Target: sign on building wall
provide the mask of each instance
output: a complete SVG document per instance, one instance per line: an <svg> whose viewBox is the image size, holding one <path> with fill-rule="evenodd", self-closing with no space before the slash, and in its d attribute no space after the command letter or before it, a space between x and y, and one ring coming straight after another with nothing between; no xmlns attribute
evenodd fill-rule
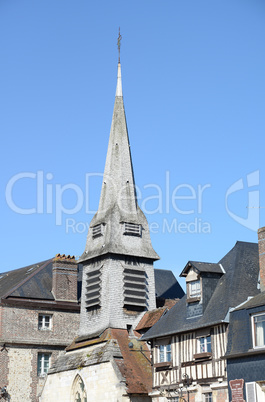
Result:
<svg viewBox="0 0 265 402"><path fill-rule="evenodd" d="M236 380L231 380L229 383L231 389L232 397L232 402L245 402L243 395L243 391L244 381L243 379L234 379Z"/></svg>

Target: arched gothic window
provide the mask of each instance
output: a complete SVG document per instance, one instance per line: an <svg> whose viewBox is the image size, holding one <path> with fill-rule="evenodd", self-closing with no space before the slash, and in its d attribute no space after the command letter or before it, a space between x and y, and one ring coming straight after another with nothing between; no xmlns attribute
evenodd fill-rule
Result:
<svg viewBox="0 0 265 402"><path fill-rule="evenodd" d="M87 396L84 383L82 379L79 375L77 375L73 383L72 392L72 401L75 402L87 402Z"/></svg>

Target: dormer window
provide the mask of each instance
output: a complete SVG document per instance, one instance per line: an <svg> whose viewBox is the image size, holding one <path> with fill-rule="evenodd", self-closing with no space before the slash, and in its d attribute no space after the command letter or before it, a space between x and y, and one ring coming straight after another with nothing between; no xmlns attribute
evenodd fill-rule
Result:
<svg viewBox="0 0 265 402"><path fill-rule="evenodd" d="M138 236L140 237L142 233L142 226L140 224L130 223L125 222L124 225L124 230L123 234L126 235Z"/></svg>
<svg viewBox="0 0 265 402"><path fill-rule="evenodd" d="M192 281L188 283L188 292L189 298L199 298L201 295L201 287L200 280L195 280L197 281Z"/></svg>
<svg viewBox="0 0 265 402"><path fill-rule="evenodd" d="M93 239L95 238L103 235L103 224L99 224L93 227L92 228L92 235Z"/></svg>
<svg viewBox="0 0 265 402"><path fill-rule="evenodd" d="M252 322L253 340L253 344L254 348L264 348L265 346L265 313L263 313L252 316Z"/></svg>

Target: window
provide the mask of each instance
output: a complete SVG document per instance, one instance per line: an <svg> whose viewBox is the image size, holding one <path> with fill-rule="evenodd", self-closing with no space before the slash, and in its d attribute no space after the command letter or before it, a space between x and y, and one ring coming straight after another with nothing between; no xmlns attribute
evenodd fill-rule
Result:
<svg viewBox="0 0 265 402"><path fill-rule="evenodd" d="M49 353L38 353L38 364L37 368L38 374L39 376L47 374L48 371L50 366L50 362L51 354Z"/></svg>
<svg viewBox="0 0 265 402"><path fill-rule="evenodd" d="M211 353L211 336L209 335L207 336L206 336L198 338L198 353L203 353L207 352Z"/></svg>
<svg viewBox="0 0 265 402"><path fill-rule="evenodd" d="M212 392L208 392L210 393L205 393L204 396L204 402L212 402L213 400L212 396Z"/></svg>
<svg viewBox="0 0 265 402"><path fill-rule="evenodd" d="M200 297L201 293L201 291L200 280L195 280L197 281L193 281L189 282L189 297L191 298L196 297Z"/></svg>
<svg viewBox="0 0 265 402"><path fill-rule="evenodd" d="M169 345L159 345L159 362L170 362L171 360L171 344L167 344Z"/></svg>
<svg viewBox="0 0 265 402"><path fill-rule="evenodd" d="M79 375L76 376L73 386L72 396L71 401L76 402L87 402L87 394L85 389L85 385L83 381Z"/></svg>
<svg viewBox="0 0 265 402"><path fill-rule="evenodd" d="M252 317L253 321L253 346L256 347L265 347L265 315L264 313L262 314L256 315Z"/></svg>
<svg viewBox="0 0 265 402"><path fill-rule="evenodd" d="M38 323L38 329L41 330L50 330L51 328L52 316L50 315L43 314L39 314Z"/></svg>

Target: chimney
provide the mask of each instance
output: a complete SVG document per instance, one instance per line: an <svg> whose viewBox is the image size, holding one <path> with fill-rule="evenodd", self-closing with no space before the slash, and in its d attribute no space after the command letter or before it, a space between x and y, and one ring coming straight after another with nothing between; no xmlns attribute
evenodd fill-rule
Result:
<svg viewBox="0 0 265 402"><path fill-rule="evenodd" d="M260 279L260 286L261 292L265 291L265 227L263 227L258 230L258 241L259 259Z"/></svg>
<svg viewBox="0 0 265 402"><path fill-rule="evenodd" d="M52 288L52 292L56 301L78 302L77 286L78 266L74 256L57 254L53 260L53 265Z"/></svg>

